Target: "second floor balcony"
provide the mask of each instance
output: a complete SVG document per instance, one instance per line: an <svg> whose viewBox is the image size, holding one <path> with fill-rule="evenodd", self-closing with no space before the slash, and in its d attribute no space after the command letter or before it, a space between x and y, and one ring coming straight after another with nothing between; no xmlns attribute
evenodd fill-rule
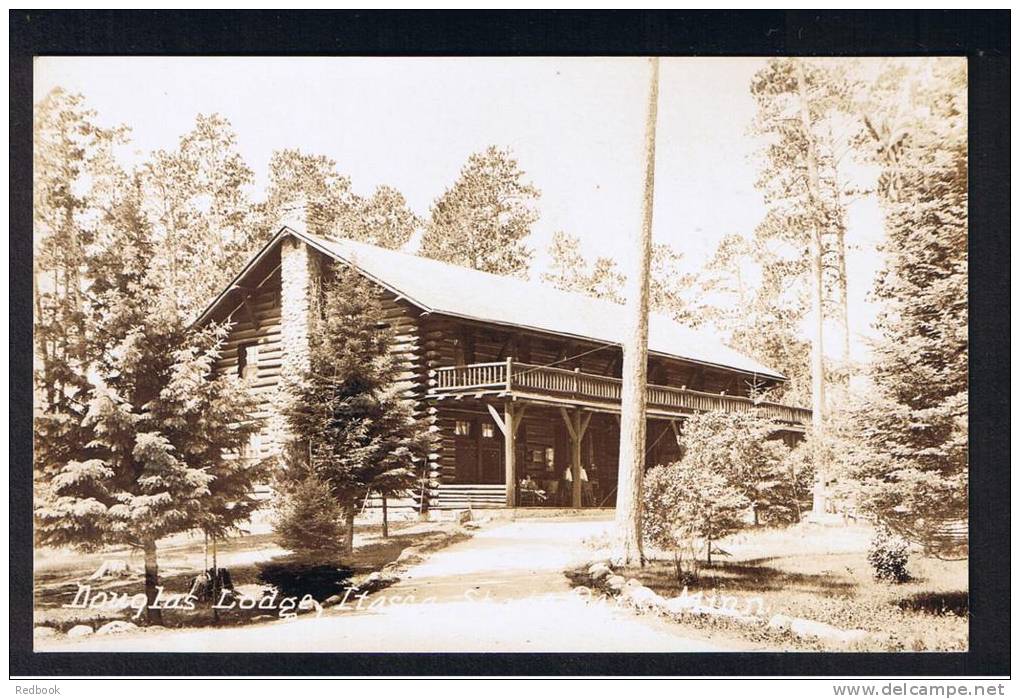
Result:
<svg viewBox="0 0 1020 699"><path fill-rule="evenodd" d="M623 382L619 378L583 373L579 371L517 362L509 358L504 361L445 367L430 372L429 396L436 399L473 396L495 396L528 399L538 402L582 406L616 412L620 409ZM734 412L757 412L777 422L799 429L811 423L811 413L808 409L740 396L711 393L682 388L649 384L647 388L647 411L650 416L673 417L715 410Z"/></svg>

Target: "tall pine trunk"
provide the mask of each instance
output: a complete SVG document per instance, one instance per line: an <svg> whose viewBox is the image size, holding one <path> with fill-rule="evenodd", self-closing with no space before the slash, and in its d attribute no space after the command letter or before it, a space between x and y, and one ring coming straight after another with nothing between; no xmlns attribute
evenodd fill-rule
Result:
<svg viewBox="0 0 1020 699"><path fill-rule="evenodd" d="M655 56L651 60L651 79L645 141L645 171L642 226L639 240L637 272L628 300L628 332L623 345L623 359L618 493L615 519L618 547L615 558L624 565L643 564L641 508L641 496L646 435L647 363L649 284L654 193L655 145L658 93L659 59Z"/></svg>
<svg viewBox="0 0 1020 699"><path fill-rule="evenodd" d="M806 80L802 62L796 59L795 63L800 105L800 117L805 143L805 160L807 172L807 187L812 224L809 243L812 314L811 343L812 415L812 430L816 439L824 435L825 388L824 365L823 267L822 252L822 223L825 219L821 201L817 158L808 101ZM825 477L824 468L820 461L820 450L816 448L813 452L813 463L815 471L815 479L812 510L815 515L821 515L825 509Z"/></svg>
<svg viewBox="0 0 1020 699"><path fill-rule="evenodd" d="M345 538L343 550L345 556L349 559L353 554L354 523L355 523L356 508L353 504L345 510Z"/></svg>
<svg viewBox="0 0 1020 699"><path fill-rule="evenodd" d="M162 625L163 621L161 609L157 607L159 576L158 578L157 549L155 541L146 541L143 546L144 562L144 576L145 592L147 603L147 620L150 625Z"/></svg>
<svg viewBox="0 0 1020 699"><path fill-rule="evenodd" d="M389 534L388 527L388 516L387 497L384 493L382 496L382 534L383 538L388 538Z"/></svg>

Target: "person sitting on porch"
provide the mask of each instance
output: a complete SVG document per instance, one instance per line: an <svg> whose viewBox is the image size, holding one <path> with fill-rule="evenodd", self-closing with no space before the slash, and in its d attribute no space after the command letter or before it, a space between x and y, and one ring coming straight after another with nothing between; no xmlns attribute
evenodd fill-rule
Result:
<svg viewBox="0 0 1020 699"><path fill-rule="evenodd" d="M538 485L529 474L520 483L521 505L532 505L539 504L546 499L546 495L544 491L538 487Z"/></svg>

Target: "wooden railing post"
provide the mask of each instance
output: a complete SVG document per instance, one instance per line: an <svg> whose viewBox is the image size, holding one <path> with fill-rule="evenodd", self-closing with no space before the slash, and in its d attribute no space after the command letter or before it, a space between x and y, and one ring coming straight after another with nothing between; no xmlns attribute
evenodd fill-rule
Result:
<svg viewBox="0 0 1020 699"><path fill-rule="evenodd" d="M507 393L510 393L512 389L512 357L507 356L506 360L505 369L506 374L505 379L505 385Z"/></svg>

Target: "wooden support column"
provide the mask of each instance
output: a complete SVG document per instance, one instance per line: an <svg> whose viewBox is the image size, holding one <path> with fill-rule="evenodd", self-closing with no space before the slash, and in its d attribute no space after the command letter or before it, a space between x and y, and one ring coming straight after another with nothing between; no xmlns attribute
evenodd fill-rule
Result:
<svg viewBox="0 0 1020 699"><path fill-rule="evenodd" d="M485 404L495 423L502 433L504 438L504 452L506 503L506 507L516 507L516 443L515 439L516 433L524 416L524 406L515 409L513 401L507 400L504 404L504 409L502 417L494 406L490 404Z"/></svg>
<svg viewBox="0 0 1020 699"><path fill-rule="evenodd" d="M583 415L581 410L577 409L572 412L562 407L561 412L569 434L571 446L572 507L579 510L582 506L581 455L581 447L592 413L587 413Z"/></svg>

